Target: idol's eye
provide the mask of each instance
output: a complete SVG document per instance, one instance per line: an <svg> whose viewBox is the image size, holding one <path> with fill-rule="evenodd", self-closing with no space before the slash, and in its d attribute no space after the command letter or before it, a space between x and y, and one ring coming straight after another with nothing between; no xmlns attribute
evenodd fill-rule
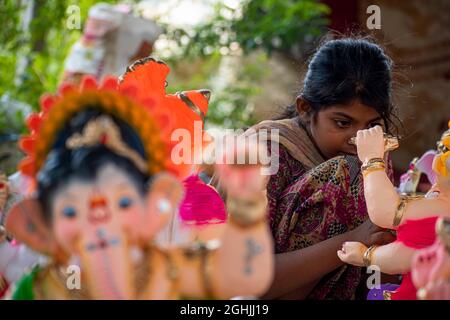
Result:
<svg viewBox="0 0 450 320"><path fill-rule="evenodd" d="M133 203L133 201L130 197L124 196L119 199L119 207L122 209L126 209L130 207Z"/></svg>
<svg viewBox="0 0 450 320"><path fill-rule="evenodd" d="M64 207L62 211L63 216L68 218L72 218L76 217L76 213L77 215L75 208L71 206L66 206L68 207Z"/></svg>

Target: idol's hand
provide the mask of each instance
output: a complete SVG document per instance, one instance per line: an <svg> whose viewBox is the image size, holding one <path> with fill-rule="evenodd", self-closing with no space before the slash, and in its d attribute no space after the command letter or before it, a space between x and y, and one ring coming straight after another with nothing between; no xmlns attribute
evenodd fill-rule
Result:
<svg viewBox="0 0 450 320"><path fill-rule="evenodd" d="M356 141L358 157L362 162L367 161L374 158L383 158L385 151L385 142L383 130L381 126L376 126L366 130L361 130L357 132Z"/></svg>
<svg viewBox="0 0 450 320"><path fill-rule="evenodd" d="M265 217L267 205L267 198L265 192L266 185L269 176L262 174L262 166L257 158L258 149L265 146L250 143L244 146L238 147L231 146L226 152L227 159L235 159L236 163L223 164L217 165L216 171L219 175L221 187L225 190L227 197L226 205L229 215L237 220L244 225L249 225ZM256 162L251 160L256 158Z"/></svg>
<svg viewBox="0 0 450 320"><path fill-rule="evenodd" d="M262 165L258 158L259 152L259 148L264 148L264 146L256 143L252 143L248 142L245 146L232 146L226 149L225 159L234 159L234 163L222 164L216 165L216 172L219 174L221 187L223 187L227 193L227 197L233 197L249 199L253 198L265 190L269 176L262 174Z"/></svg>
<svg viewBox="0 0 450 320"><path fill-rule="evenodd" d="M417 298L420 300L450 300L450 279L440 279L440 280L434 283L429 284L424 288L419 289L417 292Z"/></svg>
<svg viewBox="0 0 450 320"><path fill-rule="evenodd" d="M363 244L359 242L345 242L342 247L337 253L338 257L344 262L353 265L362 267L364 264L363 260L363 256L367 249L367 247Z"/></svg>

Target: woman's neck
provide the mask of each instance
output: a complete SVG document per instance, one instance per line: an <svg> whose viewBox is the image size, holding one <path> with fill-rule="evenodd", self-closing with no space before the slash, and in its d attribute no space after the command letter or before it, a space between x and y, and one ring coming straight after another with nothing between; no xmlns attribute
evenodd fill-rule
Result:
<svg viewBox="0 0 450 320"><path fill-rule="evenodd" d="M293 119L297 119L299 126L303 128L305 131L308 137L309 138L316 149L317 151L323 159L328 160L329 160L322 152L318 146L312 134L309 126L298 116Z"/></svg>

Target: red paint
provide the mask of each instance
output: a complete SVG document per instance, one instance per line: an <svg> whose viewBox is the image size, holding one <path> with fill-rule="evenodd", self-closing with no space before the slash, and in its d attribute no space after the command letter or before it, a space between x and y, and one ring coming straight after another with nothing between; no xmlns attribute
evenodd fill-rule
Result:
<svg viewBox="0 0 450 320"><path fill-rule="evenodd" d="M102 239L101 241L100 239L98 246L102 249L106 248L108 244L107 241Z"/></svg>
<svg viewBox="0 0 450 320"><path fill-rule="evenodd" d="M102 208L107 206L107 201L104 197L100 196L96 197L92 197L90 200L90 204L89 205L90 209L95 209L99 207Z"/></svg>
<svg viewBox="0 0 450 320"><path fill-rule="evenodd" d="M100 139L100 143L103 145L107 144L108 140L108 136L107 134L103 134Z"/></svg>

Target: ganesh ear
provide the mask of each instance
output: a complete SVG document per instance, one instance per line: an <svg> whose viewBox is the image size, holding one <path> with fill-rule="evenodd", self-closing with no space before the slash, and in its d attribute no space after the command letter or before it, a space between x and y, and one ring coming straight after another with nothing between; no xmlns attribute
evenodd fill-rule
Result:
<svg viewBox="0 0 450 320"><path fill-rule="evenodd" d="M52 233L50 229L45 222L41 206L39 202L35 199L24 199L13 206L8 213L5 225L7 231L13 235L18 240L24 243L34 250L39 252L45 254L55 257L59 255L59 250Z"/></svg>

